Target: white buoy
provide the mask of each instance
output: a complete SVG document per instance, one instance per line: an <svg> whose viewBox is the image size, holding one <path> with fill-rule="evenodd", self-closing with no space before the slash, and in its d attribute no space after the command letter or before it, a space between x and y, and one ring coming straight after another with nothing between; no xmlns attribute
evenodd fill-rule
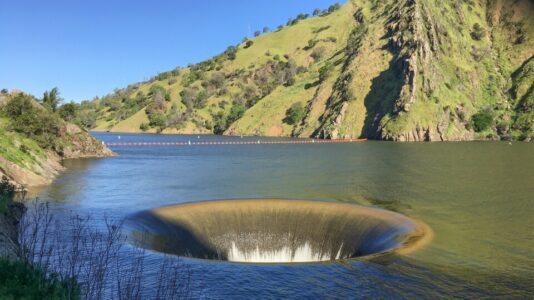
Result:
<svg viewBox="0 0 534 300"><path fill-rule="evenodd" d="M191 145L191 141L188 141L188 145Z"/></svg>
<svg viewBox="0 0 534 300"><path fill-rule="evenodd" d="M197 136L197 139L200 139L200 136Z"/></svg>
<svg viewBox="0 0 534 300"><path fill-rule="evenodd" d="M118 139L121 139L121 136L119 134Z"/></svg>

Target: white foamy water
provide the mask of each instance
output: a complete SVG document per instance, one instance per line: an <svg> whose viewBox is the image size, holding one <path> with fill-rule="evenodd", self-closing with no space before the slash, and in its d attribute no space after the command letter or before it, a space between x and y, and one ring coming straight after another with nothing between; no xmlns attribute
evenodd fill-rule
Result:
<svg viewBox="0 0 534 300"><path fill-rule="evenodd" d="M231 247L228 252L228 261L238 262L259 263L286 263L307 262L326 261L331 260L331 253L319 253L313 250L309 243L305 243L305 244L296 248L285 246L276 250L263 250L257 247L253 250L242 250L237 247L235 242L232 242ZM340 259L342 245L337 254L336 259Z"/></svg>

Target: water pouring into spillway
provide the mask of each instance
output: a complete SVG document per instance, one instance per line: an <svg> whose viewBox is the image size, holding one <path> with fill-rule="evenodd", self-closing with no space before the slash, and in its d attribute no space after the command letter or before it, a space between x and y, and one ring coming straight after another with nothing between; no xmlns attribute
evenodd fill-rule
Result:
<svg viewBox="0 0 534 300"><path fill-rule="evenodd" d="M134 242L139 246L164 253L187 257L238 262L261 263L286 263L328 261L352 258L401 251L411 248L425 237L427 231L425 226L397 213L374 208L342 203L295 200L232 200L197 202L165 207L141 212L128 218L127 224Z"/></svg>

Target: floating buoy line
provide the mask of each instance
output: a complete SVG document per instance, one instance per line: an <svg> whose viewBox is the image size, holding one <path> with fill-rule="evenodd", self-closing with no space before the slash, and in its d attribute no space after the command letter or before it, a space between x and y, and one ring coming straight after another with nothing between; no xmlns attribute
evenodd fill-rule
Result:
<svg viewBox="0 0 534 300"><path fill-rule="evenodd" d="M104 142L105 145L109 147L134 147L157 146L192 146L215 145L269 145L278 144L276 145L285 144L300 144L333 143L351 143L367 141L367 139L307 139L305 140L283 140L279 141L261 140L233 141L194 141L170 142Z"/></svg>

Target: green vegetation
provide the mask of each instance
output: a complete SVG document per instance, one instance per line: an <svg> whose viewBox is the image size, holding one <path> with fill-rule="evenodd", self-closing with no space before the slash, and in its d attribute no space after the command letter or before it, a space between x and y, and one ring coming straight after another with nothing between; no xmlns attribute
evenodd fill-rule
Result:
<svg viewBox="0 0 534 300"><path fill-rule="evenodd" d="M42 103L44 107L54 112L56 112L57 109L63 100L61 99L59 95L59 91L57 87L56 87L49 91L45 91L43 96Z"/></svg>
<svg viewBox="0 0 534 300"><path fill-rule="evenodd" d="M334 4L327 8L299 14L273 32L266 28L245 39L239 45L231 45L223 53L203 62L161 73L147 81L131 85L104 97L82 103L75 117L76 123L91 129L134 132L140 131L170 133L209 133L339 138L360 137L394 140L443 140L484 139L488 136L526 140L532 139L533 123L531 93L525 93L534 83L527 64L534 48L534 5L527 0L519 0L509 5L498 2L455 1L442 3L436 0L406 1L384 1L350 0L344 5ZM488 109L493 117L493 125L478 133L473 123L474 114ZM292 125L286 122L287 112L296 102L306 107L302 121ZM246 108L239 118L227 119L236 104Z"/></svg>
<svg viewBox="0 0 534 300"><path fill-rule="evenodd" d="M0 182L0 214L5 214L9 205L13 199L15 195L15 187L8 181L7 177L3 176Z"/></svg>
<svg viewBox="0 0 534 300"><path fill-rule="evenodd" d="M26 182L41 175L44 181L47 176L51 176L50 163L61 157L73 157L80 153L95 153L95 155L102 155L106 152L101 143L92 138L86 133L71 124L64 121L77 122L90 122L94 123L96 112L81 109L88 104L80 104L68 103L56 108L55 113L52 105L45 107L43 103L34 97L20 92L5 92L0 98L0 157L5 160L0 165L0 171L12 179ZM59 92L55 88L51 93L45 93L49 99L57 98ZM17 170L16 166L24 170Z"/></svg>
<svg viewBox="0 0 534 300"><path fill-rule="evenodd" d="M0 299L79 299L79 292L77 283L72 280L61 280L57 274L53 273L48 273L41 269L23 260L9 260L0 256ZM15 186L11 184L4 175L0 183L0 213L4 215L9 213L8 208L15 196Z"/></svg>
<svg viewBox="0 0 534 300"><path fill-rule="evenodd" d="M476 114L472 116L472 118L474 130L477 132L481 132L486 130L490 128L491 125L492 127L493 121L493 117L491 113L487 112L480 112Z"/></svg>
<svg viewBox="0 0 534 300"><path fill-rule="evenodd" d="M36 141L40 147L47 149L52 149L60 151L62 146L58 142L57 138L62 135L64 130L58 116L39 107L30 96L20 93L7 103L3 109L3 114L10 119L10 128L14 131L20 133L29 138Z"/></svg>
<svg viewBox="0 0 534 300"><path fill-rule="evenodd" d="M7 299L80 299L79 291L72 292L66 287L73 283L60 280L58 276L53 274L48 274L42 270L24 262L20 261L10 261L0 258L0 298Z"/></svg>
<svg viewBox="0 0 534 300"><path fill-rule="evenodd" d="M471 32L471 37L475 40L479 41L486 35L486 31L485 30L479 23L475 23Z"/></svg>
<svg viewBox="0 0 534 300"><path fill-rule="evenodd" d="M297 124L301 122L305 114L305 110L302 104L300 102L294 104L287 110L286 117L284 120L287 124L292 125L293 125Z"/></svg>

